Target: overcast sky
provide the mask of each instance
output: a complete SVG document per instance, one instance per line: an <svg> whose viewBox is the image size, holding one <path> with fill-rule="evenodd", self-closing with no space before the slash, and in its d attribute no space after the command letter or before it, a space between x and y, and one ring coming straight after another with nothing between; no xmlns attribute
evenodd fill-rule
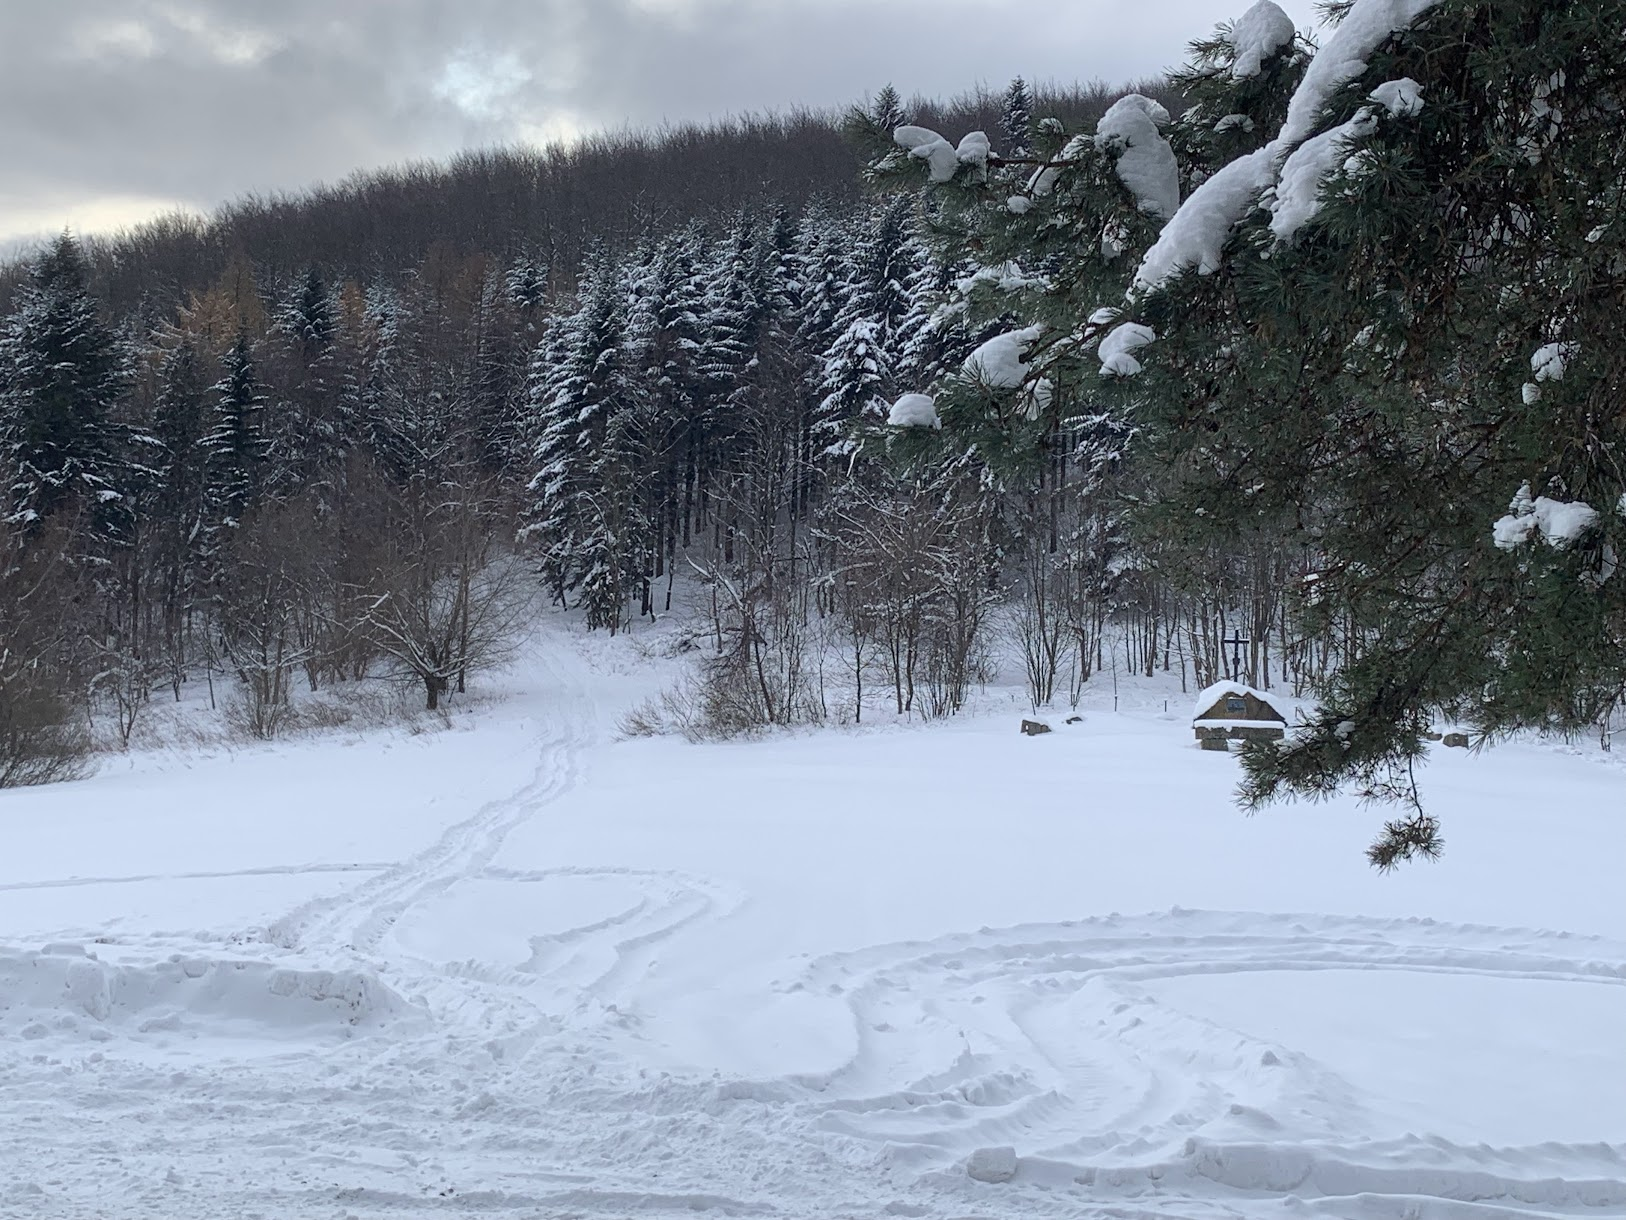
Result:
<svg viewBox="0 0 1626 1220"><path fill-rule="evenodd" d="M842 105L891 80L903 94L948 95L980 82L999 87L1018 72L1031 80L1132 79L1178 63L1186 41L1244 10L1252 0L231 0L3 0L0 17L0 244L70 226L87 233L117 227L178 205L202 211L239 194L294 189L369 168L495 143L548 140L602 127L640 126L797 105ZM1304 29L1314 21L1313 0L1279 0Z"/></svg>

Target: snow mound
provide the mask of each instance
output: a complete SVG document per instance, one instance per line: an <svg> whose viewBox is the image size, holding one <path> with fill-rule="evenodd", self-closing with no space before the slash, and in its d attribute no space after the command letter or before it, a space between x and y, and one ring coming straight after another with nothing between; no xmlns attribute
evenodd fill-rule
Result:
<svg viewBox="0 0 1626 1220"><path fill-rule="evenodd" d="M81 1017L103 1025L135 1025L140 1032L177 1028L189 1017L241 1022L273 1031L306 1032L319 1027L371 1027L417 1011L371 972L353 969L332 971L282 967L256 960L180 956L150 964L113 964L96 959L78 945L52 945L41 951L0 949L0 1031L16 1021L26 1031L47 1014L66 1019L57 1028L73 1029Z"/></svg>
<svg viewBox="0 0 1626 1220"><path fill-rule="evenodd" d="M934 399L928 395L917 393L910 393L900 396L891 406L887 421L889 426L941 429L942 425L936 409Z"/></svg>
<svg viewBox="0 0 1626 1220"><path fill-rule="evenodd" d="M969 1156L967 1163L967 1173L973 1180L997 1184L1011 1181L1016 1175L1018 1160L1015 1148L1010 1146L978 1148Z"/></svg>
<svg viewBox="0 0 1626 1220"><path fill-rule="evenodd" d="M1135 196L1140 210L1145 214L1164 219L1174 216L1180 205L1179 170L1173 151L1159 130L1170 122L1169 114L1161 104L1138 93L1130 93L1118 99L1099 120L1095 138L1097 148L1105 151L1115 147L1119 149L1115 167L1118 177Z"/></svg>
<svg viewBox="0 0 1626 1220"><path fill-rule="evenodd" d="M1259 0L1234 22L1231 35L1234 56L1232 78L1241 79L1257 76L1262 70L1263 63L1292 42L1295 32L1293 20L1272 0Z"/></svg>

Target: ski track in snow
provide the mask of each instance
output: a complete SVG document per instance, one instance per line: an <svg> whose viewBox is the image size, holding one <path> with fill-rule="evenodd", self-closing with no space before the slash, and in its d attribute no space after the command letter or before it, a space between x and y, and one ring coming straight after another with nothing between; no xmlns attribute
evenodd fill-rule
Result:
<svg viewBox="0 0 1626 1220"><path fill-rule="evenodd" d="M384 863L334 863L329 864L275 865L224 871L200 871L173 873L156 873L107 877L78 877L56 880L0 883L0 892L8 892L141 883L155 881L181 881L273 876L302 876L311 874L383 871L391 866Z"/></svg>
<svg viewBox="0 0 1626 1220"><path fill-rule="evenodd" d="M561 701L544 719L532 778L448 828L428 849L401 861L12 883L4 891L322 872L367 872L354 888L308 901L265 927L190 945L176 935L0 951L0 1068L16 1107L0 1158L0 1217L668 1216L1189 1217L1196 1220L1276 1214L1490 1220L1497 1217L1626 1215L1626 1144L1487 1147L1411 1133L1352 1138L1376 1123L1362 1089L1313 1057L1185 1012L1148 994L1159 980L1256 972L1360 971L1626 987L1626 944L1592 936L1417 920L1185 910L983 930L788 961L765 995L719 994L719 1023L731 1002L809 1001L836 1006L850 1024L849 1053L827 1071L756 1079L659 1069L647 1055L641 1011L660 1003L651 979L716 923L744 914L746 894L679 870L573 867L520 870L494 866L506 838L580 782L597 717L580 676L552 663ZM518 931L524 950L442 960L435 952L439 913L480 886L523 902L568 885L594 897L575 923ZM968 1180L964 1161L973 1150L1005 1144L1020 1151L1017 1179L1000 1187Z"/></svg>

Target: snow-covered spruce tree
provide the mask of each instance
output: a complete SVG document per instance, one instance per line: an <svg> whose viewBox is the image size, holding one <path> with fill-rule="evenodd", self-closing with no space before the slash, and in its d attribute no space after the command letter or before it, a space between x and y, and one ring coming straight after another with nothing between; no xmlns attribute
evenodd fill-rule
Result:
<svg viewBox="0 0 1626 1220"><path fill-rule="evenodd" d="M559 321L532 361L530 396L536 472L528 487L533 496L523 536L539 544L544 581L558 600L590 581L592 594L587 606L590 626L619 626L625 609L619 596L625 534L619 512L622 488L606 488L601 480L620 471L607 457L611 422L623 407L627 387L624 341L626 321L623 287L615 267L602 255L584 272L575 313Z"/></svg>
<svg viewBox="0 0 1626 1220"><path fill-rule="evenodd" d="M156 449L147 460L157 477L150 502L137 507L151 518L154 548L152 558L159 584L156 591L163 618L164 647L177 685L184 670L184 638L209 543L208 476L209 451L206 443L212 411L210 358L190 335L183 334L164 360L160 370L160 387L150 431Z"/></svg>
<svg viewBox="0 0 1626 1220"><path fill-rule="evenodd" d="M339 478L344 457L355 444L353 422L337 347L340 334L339 304L319 270L311 268L283 304L276 328L277 342L268 372L275 391L267 413L268 435L272 448L272 467L285 489L315 486L323 488L324 501L333 500L332 484Z"/></svg>
<svg viewBox="0 0 1626 1220"><path fill-rule="evenodd" d="M1011 81L1004 95L1000 127L1000 135L1003 141L1005 150L1009 155L1019 157L1028 155L1032 149L1032 100L1030 91L1024 79L1019 75Z"/></svg>
<svg viewBox="0 0 1626 1220"><path fill-rule="evenodd" d="M234 529L256 500L261 484L267 449L263 418L265 399L263 388L257 377L252 345L246 330L240 329L231 347L221 356L222 375L213 387L212 419L202 444L207 452L207 501L211 530Z"/></svg>
<svg viewBox="0 0 1626 1220"><path fill-rule="evenodd" d="M1171 536L1222 546L1286 521L1311 568L1294 607L1306 631L1336 619L1352 650L1322 690L1313 723L1284 745L1249 750L1243 797L1252 807L1279 795L1324 796L1351 782L1373 795L1410 799L1414 809L1388 824L1369 854L1379 867L1440 850L1439 826L1418 804L1410 773L1431 715L1443 712L1489 735L1528 726L1577 727L1597 722L1626 687L1626 580L1615 572L1625 543L1626 359L1611 340L1626 317L1626 231L1619 222L1626 156L1617 127L1626 96L1625 5L1527 0L1358 0L1332 8L1336 23L1283 110L1267 96L1259 113L1283 115L1268 139L1206 174L1115 292L1049 295L1029 378L1064 379L1069 350L1091 351L1100 362L1099 395L1135 421L1138 461L1162 472L1150 513ZM1261 78L1289 81L1298 70L1268 57L1300 55L1266 5L1230 35L1235 64L1260 51ZM1051 234L1023 232L1029 212L979 233L985 245L1042 250ZM963 198L968 170L911 133L911 151ZM1091 234L1073 232L1075 265L1093 263Z"/></svg>
<svg viewBox="0 0 1626 1220"><path fill-rule="evenodd" d="M0 462L12 475L2 504L5 517L21 523L42 521L68 506L86 505L88 528L105 540L123 535L128 525L117 464L114 410L128 383L128 356L118 338L101 320L87 285L86 267L78 242L65 233L39 258L18 295L18 304L0 332Z"/></svg>
<svg viewBox="0 0 1626 1220"><path fill-rule="evenodd" d="M903 362L910 335L909 326L919 320L912 290L930 259L916 234L913 218L914 204L907 196L898 196L879 209L853 250L836 293L840 305L831 327L831 340L823 355L820 382L824 392L815 414L813 434L821 452L831 454L851 452L854 443L849 435L855 427L874 426L884 417L886 403L895 392L894 374Z"/></svg>

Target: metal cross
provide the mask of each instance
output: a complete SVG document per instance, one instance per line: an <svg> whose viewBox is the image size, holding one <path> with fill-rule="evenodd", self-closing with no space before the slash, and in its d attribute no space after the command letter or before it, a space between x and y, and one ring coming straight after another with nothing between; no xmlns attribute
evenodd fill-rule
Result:
<svg viewBox="0 0 1626 1220"><path fill-rule="evenodd" d="M1239 675L1241 660L1240 648L1251 643L1250 639L1238 634L1221 639L1222 645L1227 645L1232 647L1230 680L1234 682L1239 681Z"/></svg>

